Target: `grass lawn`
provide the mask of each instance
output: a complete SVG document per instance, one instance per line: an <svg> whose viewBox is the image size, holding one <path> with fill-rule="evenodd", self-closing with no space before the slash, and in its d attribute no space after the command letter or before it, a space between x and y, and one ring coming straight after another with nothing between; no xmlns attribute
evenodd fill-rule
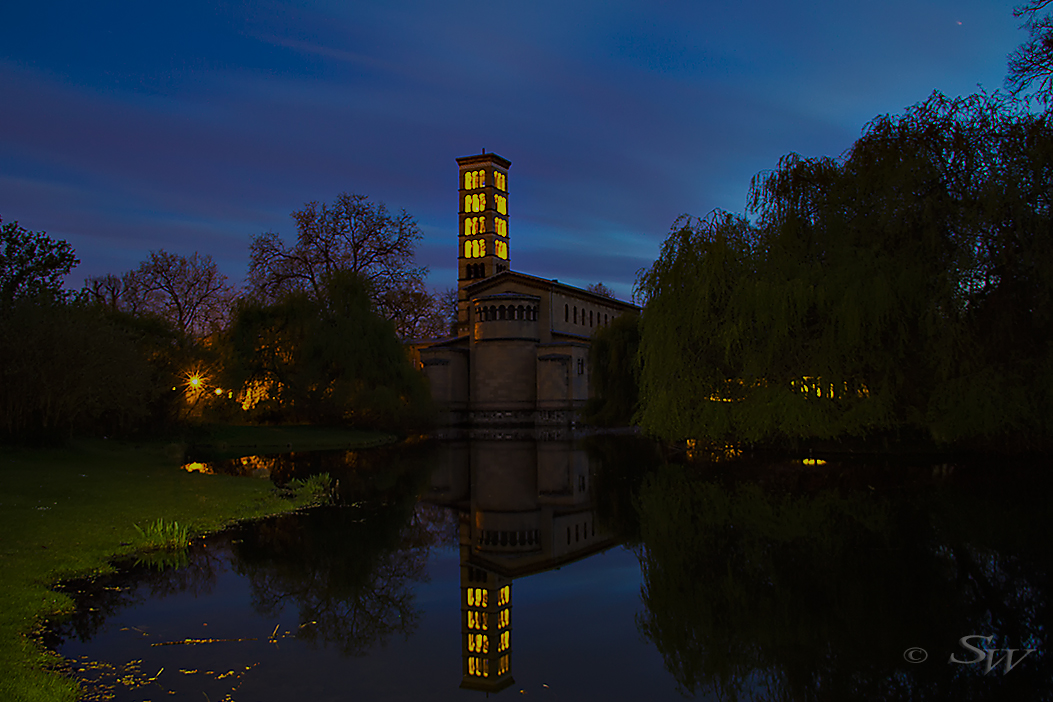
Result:
<svg viewBox="0 0 1053 702"><path fill-rule="evenodd" d="M0 700L75 700L78 686L55 672L59 660L37 644L33 636L41 618L70 607L69 599L49 589L56 581L68 577L106 571L111 558L140 550L145 540L138 530L159 519L187 526L194 535L216 530L236 520L250 519L303 507L303 499L280 498L267 480L188 473L179 469L185 447L181 444L134 444L96 440L61 449L36 450L5 447L0 458ZM338 447L357 448L393 441L391 435L309 427L222 427L194 438L195 444L228 455Z"/></svg>

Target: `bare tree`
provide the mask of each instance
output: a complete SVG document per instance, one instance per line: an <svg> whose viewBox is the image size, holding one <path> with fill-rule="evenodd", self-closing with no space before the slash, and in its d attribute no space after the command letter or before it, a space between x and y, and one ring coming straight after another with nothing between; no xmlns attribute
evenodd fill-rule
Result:
<svg viewBox="0 0 1053 702"><path fill-rule="evenodd" d="M202 256L196 252L189 258L161 250L154 252L136 269L117 276L112 274L87 278L82 292L95 302L114 309L136 314L154 314L161 317L186 334L197 336L204 336L216 330L225 322L234 291L226 276L221 273L210 255Z"/></svg>
<svg viewBox="0 0 1053 702"><path fill-rule="evenodd" d="M585 291L604 296L614 299L615 295L613 291L600 281L597 283L586 285Z"/></svg>
<svg viewBox="0 0 1053 702"><path fill-rule="evenodd" d="M378 302L381 314L393 322L400 339L423 339L450 336L451 326L456 320L456 308L457 292L455 288L432 294L428 293L421 281L413 284L389 290Z"/></svg>
<svg viewBox="0 0 1053 702"><path fill-rule="evenodd" d="M125 311L134 314L138 314L146 308L145 294L142 283L137 271L133 270L120 275L108 274L101 276L92 276L86 279L82 293L95 303L113 310Z"/></svg>
<svg viewBox="0 0 1053 702"><path fill-rule="evenodd" d="M1026 18L1022 26L1029 31L1029 39L1009 56L1006 86L1016 96L1034 85L1036 89L1034 95L1041 103L1049 105L1053 100L1053 15L1047 14L1039 16L1040 11L1050 4L1053 0L1032 0L1014 9L1014 16Z"/></svg>
<svg viewBox="0 0 1053 702"><path fill-rule="evenodd" d="M149 259L139 266L138 274L145 289L149 306L174 324L185 333L197 336L206 335L218 329L225 321L233 294L233 289L225 275L221 274L210 255L201 256L196 252L189 258L161 251L151 253Z"/></svg>
<svg viewBox="0 0 1053 702"><path fill-rule="evenodd" d="M336 270L349 270L365 278L372 288L374 303L381 309L383 299L401 289L413 292L422 282L426 269L413 266L414 248L422 235L413 218L403 210L393 217L383 203L371 203L365 195L343 193L330 205L313 201L291 214L298 227L297 242L289 248L277 233L269 232L253 237L250 247L248 286L250 295L269 302L290 291L305 291L318 298L324 286L325 279Z"/></svg>

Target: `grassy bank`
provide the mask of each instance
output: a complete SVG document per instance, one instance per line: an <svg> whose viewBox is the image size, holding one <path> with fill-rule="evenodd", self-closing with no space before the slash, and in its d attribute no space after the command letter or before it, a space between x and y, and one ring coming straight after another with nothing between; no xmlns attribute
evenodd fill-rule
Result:
<svg viewBox="0 0 1053 702"><path fill-rule="evenodd" d="M57 660L34 641L33 633L41 618L71 606L67 598L50 590L52 584L63 578L108 570L108 560L149 546L150 526L160 519L187 527L192 535L213 531L237 520L255 518L301 507L307 497L287 499L278 496L269 481L192 473L179 470L185 446L178 444L128 444L94 441L54 450L4 449L0 463L0 700L75 700L76 684L54 672ZM210 438L214 449L244 455L250 446L262 453L280 450L369 446L392 440L388 435L302 427L234 427L213 429L201 438Z"/></svg>

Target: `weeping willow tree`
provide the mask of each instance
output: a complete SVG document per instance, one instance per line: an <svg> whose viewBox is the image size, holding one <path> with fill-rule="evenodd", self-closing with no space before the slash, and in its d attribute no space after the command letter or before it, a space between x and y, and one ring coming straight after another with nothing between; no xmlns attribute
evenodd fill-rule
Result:
<svg viewBox="0 0 1053 702"><path fill-rule="evenodd" d="M841 159L784 156L774 171L755 177L748 201L753 220L718 212L702 220L678 219L655 264L639 276L636 289L645 302L641 347L641 425L664 438L760 440L862 436L878 433L926 434L940 441L1017 441L1034 445L1047 440L1053 393L1053 284L1053 141L1049 114L1036 116L1014 102L984 95L952 100L936 94L900 115L877 117Z"/></svg>

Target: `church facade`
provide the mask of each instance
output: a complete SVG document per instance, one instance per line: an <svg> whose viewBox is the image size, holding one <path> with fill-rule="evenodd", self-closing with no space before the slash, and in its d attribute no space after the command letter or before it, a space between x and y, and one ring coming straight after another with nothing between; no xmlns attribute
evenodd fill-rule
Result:
<svg viewBox="0 0 1053 702"><path fill-rule="evenodd" d="M459 158L458 315L455 336L418 346L421 365L447 424L463 425L508 424L563 425L574 423L590 395L588 356L591 335L623 313L640 310L635 305L574 287L512 270L508 206L508 172L511 162L493 153Z"/></svg>

